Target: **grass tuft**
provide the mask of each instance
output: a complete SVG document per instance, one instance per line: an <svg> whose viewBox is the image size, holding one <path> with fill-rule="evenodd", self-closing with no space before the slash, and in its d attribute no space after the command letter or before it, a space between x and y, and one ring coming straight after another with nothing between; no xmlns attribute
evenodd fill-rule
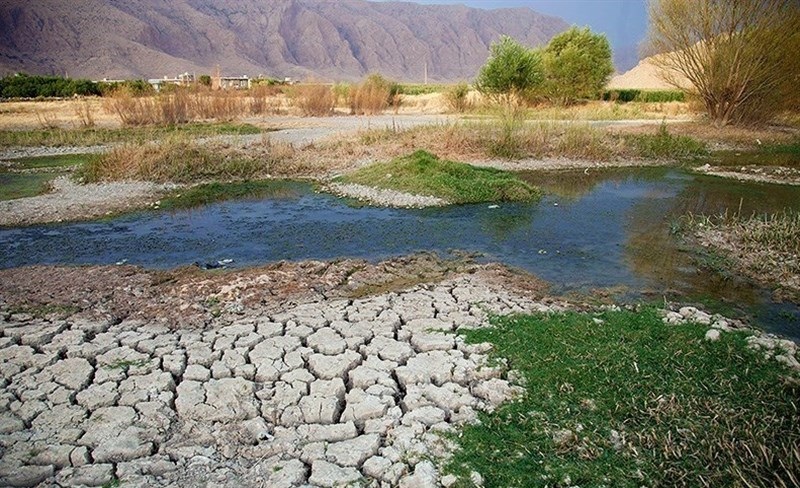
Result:
<svg viewBox="0 0 800 488"><path fill-rule="evenodd" d="M667 125L662 123L659 128L657 134L646 134L630 135L624 136L628 143L636 149L640 157L650 159L667 159L680 160L691 159L709 155L706 144L688 136L676 135L671 134L668 130Z"/></svg>
<svg viewBox="0 0 800 488"><path fill-rule="evenodd" d="M443 160L423 150L419 150L409 155L395 159L389 162L374 164L341 178L343 182L396 190L414 194L435 196L456 204L503 201L522 201L535 200L540 196L539 191L509 172L493 169L475 167L467 164Z"/></svg>
<svg viewBox="0 0 800 488"><path fill-rule="evenodd" d="M483 475L486 487L573 486L608 486L629 487L652 486L797 486L800 469L800 416L796 415L800 391L796 383L783 381L784 367L746 348L744 333L725 333L717 343L704 340L706 328L699 325L665 326L654 309L641 312L607 312L597 316L579 313L507 317L495 320L495 327L466 332L468 342L493 342L495 356L507 359L509 367L521 372L526 381L524 398L501 406L491 414L481 414L481 424L466 427L455 439L461 447L448 463L448 470L462 477L459 486L472 486L466 481L473 469Z"/></svg>
<svg viewBox="0 0 800 488"><path fill-rule="evenodd" d="M216 182L194 186L190 188L178 190L171 195L160 200L160 208L171 210L194 208L225 200L238 200L270 198L292 198L300 195L293 183L279 180L258 180L256 181L248 181L224 183Z"/></svg>
<svg viewBox="0 0 800 488"><path fill-rule="evenodd" d="M89 146L116 143L132 142L141 143L147 141L159 140L177 135L183 135L189 137L206 137L218 135L251 135L263 133L261 129L250 124L230 123L193 123L189 124L157 127L129 127L118 129L90 128L78 129L63 129L0 131L0 147L20 147L43 146L47 147L70 146Z"/></svg>
<svg viewBox="0 0 800 488"><path fill-rule="evenodd" d="M777 289L790 300L800 303L800 212L789 209L777 213L743 217L737 214L731 215L726 214L713 217L688 215L682 219L681 226L697 235L701 244L720 256L721 267L728 273L742 272L756 281Z"/></svg>
<svg viewBox="0 0 800 488"><path fill-rule="evenodd" d="M163 141L143 144L127 144L115 147L110 151L100 157L91 160L80 169L77 174L84 182L95 182L107 180L135 180L159 182L187 183L214 180L250 179L267 173L280 156L262 155L257 156L241 154L234 151L218 151L211 145L198 143L183 137L174 137Z"/></svg>

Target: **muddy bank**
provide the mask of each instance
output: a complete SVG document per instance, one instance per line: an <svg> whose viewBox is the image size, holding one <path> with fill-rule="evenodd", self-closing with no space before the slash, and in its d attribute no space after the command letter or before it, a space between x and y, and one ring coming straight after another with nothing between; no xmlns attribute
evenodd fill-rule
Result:
<svg viewBox="0 0 800 488"><path fill-rule="evenodd" d="M433 283L464 274L476 274L487 283L515 290L522 294L541 298L547 289L547 285L531 275L499 264L478 265L468 257L445 260L433 254L424 253L375 263L354 259L332 261L279 262L257 267L238 270L203 270L194 266L165 271L147 270L133 266L37 266L0 270L0 301L4 310L29 313L37 316L82 314L117 321L128 319L158 320L171 326L196 325L206 323L222 315L237 314L250 308L272 310L294 303L303 303L330 298L352 298L402 289L420 283Z"/></svg>
<svg viewBox="0 0 800 488"><path fill-rule="evenodd" d="M701 246L713 252L718 253L725 258L723 266L733 273L739 273L772 290L773 298L777 301L786 301L800 304L800 256L790 252L785 252L766 246L755 247L747 243L748 223L738 225L721 225L713 227L699 228L695 230L694 237Z"/></svg>
<svg viewBox="0 0 800 488"><path fill-rule="evenodd" d="M742 181L785 185L800 186L800 170L794 168L778 166L765 166L747 165L736 168L727 166L712 166L708 164L696 168L696 171L703 174Z"/></svg>

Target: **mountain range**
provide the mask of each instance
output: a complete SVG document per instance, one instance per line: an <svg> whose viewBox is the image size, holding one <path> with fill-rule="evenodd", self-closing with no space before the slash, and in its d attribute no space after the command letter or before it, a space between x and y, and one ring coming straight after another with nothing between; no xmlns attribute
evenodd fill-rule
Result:
<svg viewBox="0 0 800 488"><path fill-rule="evenodd" d="M487 58L489 45L504 33L531 47L544 44L554 35L570 27L562 19L539 14L528 8L485 10L456 5L424 5L407 2L375 2L353 0L4 0L0 6L0 74L20 73L64 75L94 79L153 78L182 73L211 74L218 66L223 74L341 80L356 80L373 71L400 81L423 81L427 71L429 81L471 80Z"/></svg>

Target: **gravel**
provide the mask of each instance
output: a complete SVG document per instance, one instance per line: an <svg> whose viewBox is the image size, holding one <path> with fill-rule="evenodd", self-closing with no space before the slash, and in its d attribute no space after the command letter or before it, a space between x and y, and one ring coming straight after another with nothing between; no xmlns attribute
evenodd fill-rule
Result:
<svg viewBox="0 0 800 488"><path fill-rule="evenodd" d="M102 216L152 205L167 191L176 187L175 185L163 185L146 182L119 182L81 185L74 182L67 176L59 176L51 182L52 192L43 195L0 202L0 226L14 226L95 218Z"/></svg>
<svg viewBox="0 0 800 488"><path fill-rule="evenodd" d="M108 145L97 145L95 146L69 146L47 147L17 147L5 148L0 150L0 160L5 160L29 157L54 156L72 154L97 154L105 152L112 147Z"/></svg>
<svg viewBox="0 0 800 488"><path fill-rule="evenodd" d="M330 183L324 187L324 190L339 196L352 198L378 206L409 208L419 208L439 206L444 206L450 203L443 199L431 196L411 194L393 190L376 188L357 184L352 184Z"/></svg>

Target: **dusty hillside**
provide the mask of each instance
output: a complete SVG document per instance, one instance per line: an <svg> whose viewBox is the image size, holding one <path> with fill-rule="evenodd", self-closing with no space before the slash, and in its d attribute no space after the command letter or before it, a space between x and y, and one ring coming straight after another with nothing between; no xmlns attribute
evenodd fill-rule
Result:
<svg viewBox="0 0 800 488"><path fill-rule="evenodd" d="M569 26L561 19L540 15L527 8L491 10L474 9L456 5L422 5L398 2L368 2L361 0L169 0L127 0L123 2L111 0L7 0L0 3L0 73L24 72L95 78L158 77L185 71L209 74L217 64L225 73L238 74L303 77L311 75L331 79L356 79L375 70L399 80L422 80L426 63L430 80L470 79L485 60L489 44L501 34L510 35L531 46L541 44Z"/></svg>
<svg viewBox="0 0 800 488"><path fill-rule="evenodd" d="M622 74L617 75L611 79L608 88L613 89L649 89L654 90L669 89L673 89L674 86L666 82L661 75L661 70L655 65L652 57L649 57L639 62L639 64L630 70ZM676 79L680 80L680 85L684 87L689 87L690 83L682 76L678 75Z"/></svg>

